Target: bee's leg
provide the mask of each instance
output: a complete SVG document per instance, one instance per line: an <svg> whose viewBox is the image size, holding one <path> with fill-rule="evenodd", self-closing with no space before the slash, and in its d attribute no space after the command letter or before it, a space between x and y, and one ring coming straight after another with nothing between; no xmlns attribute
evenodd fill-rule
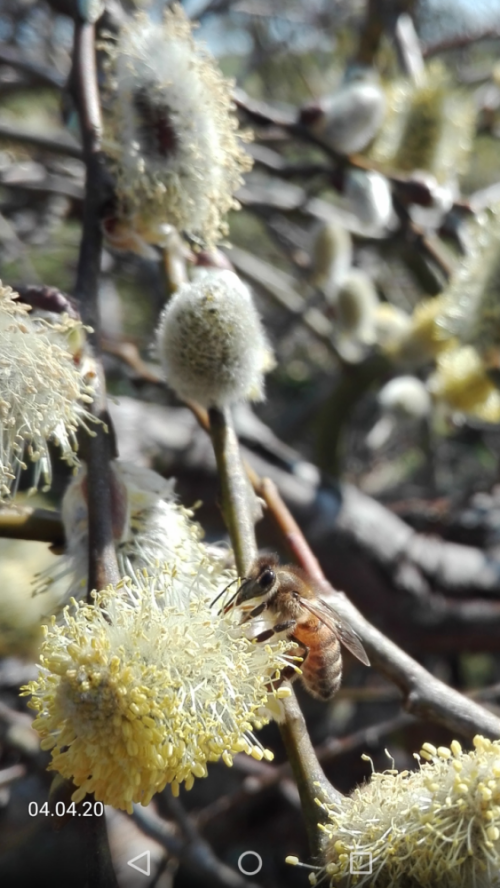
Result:
<svg viewBox="0 0 500 888"><path fill-rule="evenodd" d="M251 640L258 643L266 641L274 635L291 629L296 626L296 620L290 620L286 621L277 624L271 628L260 633Z"/></svg>
<svg viewBox="0 0 500 888"><path fill-rule="evenodd" d="M267 607L267 602L264 602L252 609L243 619L240 624L241 625L260 615Z"/></svg>
<svg viewBox="0 0 500 888"><path fill-rule="evenodd" d="M306 645L299 641L294 635L290 636L290 640L294 642L298 646L302 652L300 655L302 659L302 666L307 658L309 654L310 649Z"/></svg>
<svg viewBox="0 0 500 888"><path fill-rule="evenodd" d="M300 676L297 670L297 668L290 664L284 667L281 671L278 681L274 681L273 684L274 689L280 687L284 681L292 681ZM297 664L299 668L303 665L309 653L309 648L306 646L292 635L288 638L298 646L299 650L295 656L301 657L303 663Z"/></svg>

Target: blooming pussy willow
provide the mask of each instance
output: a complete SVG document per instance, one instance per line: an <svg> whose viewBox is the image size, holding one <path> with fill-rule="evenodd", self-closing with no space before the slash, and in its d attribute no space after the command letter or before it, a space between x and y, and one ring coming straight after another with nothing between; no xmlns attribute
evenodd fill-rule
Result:
<svg viewBox="0 0 500 888"><path fill-rule="evenodd" d="M498 207L496 212L475 221L468 226L470 252L462 261L443 297L447 300L446 308L441 323L443 328L458 337L462 343L474 346L488 366L499 368L500 361L500 212Z"/></svg>
<svg viewBox="0 0 500 888"><path fill-rule="evenodd" d="M224 551L206 547L202 542L203 531L198 523L192 519L192 513L176 502L173 479L167 480L154 471L120 460L110 462L111 508L114 540L120 574L133 576L138 570L164 564L175 567L176 576L185 578L188 584L202 572L214 578L222 574ZM67 576L66 590L62 597L66 604L71 597L79 599L86 595L88 575L88 487L86 466L82 465L65 492L61 508L67 552L61 557L57 566L40 574L35 590L36 594L44 591Z"/></svg>
<svg viewBox="0 0 500 888"><path fill-rule="evenodd" d="M440 184L455 180L457 175L465 172L472 145L475 123L474 106L466 92L454 90L445 69L439 64L431 64L425 72L422 81L417 84L401 80L388 88L388 115L371 151L373 158L386 169L399 170L410 173L415 170L426 171L433 174Z"/></svg>
<svg viewBox="0 0 500 888"><path fill-rule="evenodd" d="M16 293L9 287L3 287L0 282L0 500L9 498L27 459L35 463L35 487L42 477L47 486L51 481L51 466L48 448L49 439L60 446L62 459L73 465L77 465L75 432L91 418L85 406L92 401L92 371L72 355L72 341L79 338L83 329L80 323L64 315L53 321L31 315L29 306L20 303Z"/></svg>
<svg viewBox="0 0 500 888"><path fill-rule="evenodd" d="M192 39L191 26L180 5L166 11L163 23L150 20L146 14L138 14L123 25L115 42L110 38L104 45L108 60L107 94L104 112L105 137L103 144L114 175L120 216L128 217L144 239L154 241L164 223L169 223L212 246L227 231L224 215L238 205L232 196L242 182L242 173L251 168L251 160L239 144L230 91L231 83L225 80L208 52Z"/></svg>
<svg viewBox="0 0 500 888"><path fill-rule="evenodd" d="M42 738L42 748L53 751L50 766L77 786L72 798L78 802L89 792L104 803L131 811L133 801L147 805L154 794L170 784L175 795L182 782L190 790L195 777L207 776L207 763L221 759L230 767L233 755L242 751L258 759L272 758L251 733L267 720L263 709L269 699L289 694L287 687L270 692L269 685L288 662L285 652L291 643L254 644L237 624L237 614L220 615L210 603L220 590L220 585L203 572L188 581L173 570L157 570L149 576L145 572L96 594L94 605L73 602L75 612L66 607L62 626L52 620L42 647L39 677L22 691L33 696L29 704L38 714L33 724Z"/></svg>
<svg viewBox="0 0 500 888"><path fill-rule="evenodd" d="M157 332L157 351L163 365L166 381L181 398L196 400L200 405L222 407L240 400L262 400L264 393L264 373L274 366L273 356L249 290L233 271L207 271L194 282L181 286L164 309Z"/></svg>
<svg viewBox="0 0 500 888"><path fill-rule="evenodd" d="M448 307L449 302L446 296L442 295L434 298L421 300L414 309L408 324L402 321L399 331L396 326L393 333L383 350L395 361L407 367L417 367L425 364L453 347L457 344L450 331L446 329L443 323L443 318Z"/></svg>
<svg viewBox="0 0 500 888"><path fill-rule="evenodd" d="M309 877L312 885L324 880L331 885L383 888L411 888L498 888L500 882L500 740L492 741L476 735L473 752L463 752L457 740L452 741L450 748L424 744L421 754L427 761L415 772L390 770L382 773L373 772L369 783L357 789L339 805L326 804L330 820L323 828L327 834L326 865ZM352 874L351 857L366 862L371 854L371 874ZM297 863L297 858L290 858L289 863Z"/></svg>

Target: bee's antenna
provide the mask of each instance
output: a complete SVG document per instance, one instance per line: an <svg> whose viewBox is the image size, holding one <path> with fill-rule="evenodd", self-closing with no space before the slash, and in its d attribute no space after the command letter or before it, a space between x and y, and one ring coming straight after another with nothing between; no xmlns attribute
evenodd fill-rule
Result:
<svg viewBox="0 0 500 888"><path fill-rule="evenodd" d="M226 604L222 610L225 614L230 610L233 605L233 603L241 591L244 586L250 582L252 578L248 577L241 578L241 585L238 589Z"/></svg>
<svg viewBox="0 0 500 888"><path fill-rule="evenodd" d="M240 581L242 581L242 584L248 581L248 578L238 577L232 581L228 584L222 590L210 604L211 608L224 594L231 586ZM224 609L230 605L239 593L239 588L235 594L231 597L230 602L226 605Z"/></svg>

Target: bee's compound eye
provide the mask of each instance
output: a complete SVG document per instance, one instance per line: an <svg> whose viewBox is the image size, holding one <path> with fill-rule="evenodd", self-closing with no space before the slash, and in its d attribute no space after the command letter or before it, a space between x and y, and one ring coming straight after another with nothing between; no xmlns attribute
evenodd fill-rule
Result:
<svg viewBox="0 0 500 888"><path fill-rule="evenodd" d="M273 585L275 581L276 577L275 572L269 568L265 568L262 572L259 578L259 584L262 589L267 589Z"/></svg>

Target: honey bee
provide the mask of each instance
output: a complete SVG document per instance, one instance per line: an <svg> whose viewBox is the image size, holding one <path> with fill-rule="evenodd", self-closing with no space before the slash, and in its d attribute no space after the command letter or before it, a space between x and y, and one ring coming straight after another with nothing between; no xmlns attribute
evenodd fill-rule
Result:
<svg viewBox="0 0 500 888"><path fill-rule="evenodd" d="M307 690L313 697L325 701L330 700L338 690L341 682L342 670L341 643L364 665L371 665L359 638L331 606L324 601L314 583L303 570L293 565L280 566L277 555L262 555L254 562L248 577L244 578L237 592L223 608L224 613L235 607L245 613L242 624L269 612L276 620L272 626L256 635L253 640L257 642L264 642L276 634L283 633L300 647L303 660L301 666L302 680ZM292 678L295 672L291 668L288 675L284 669L281 678Z"/></svg>

